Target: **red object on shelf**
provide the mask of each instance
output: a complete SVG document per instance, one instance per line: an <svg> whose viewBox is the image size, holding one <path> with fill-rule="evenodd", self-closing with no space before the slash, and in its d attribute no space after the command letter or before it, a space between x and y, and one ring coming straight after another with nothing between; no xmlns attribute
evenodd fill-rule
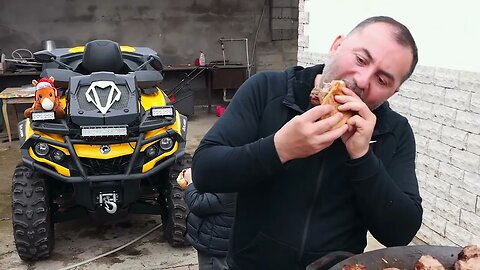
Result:
<svg viewBox="0 0 480 270"><path fill-rule="evenodd" d="M226 108L219 105L218 105L215 107L216 111L216 115L219 117L221 117L226 110Z"/></svg>
<svg viewBox="0 0 480 270"><path fill-rule="evenodd" d="M196 66L200 66L200 62L199 58L196 58L194 62L195 67Z"/></svg>

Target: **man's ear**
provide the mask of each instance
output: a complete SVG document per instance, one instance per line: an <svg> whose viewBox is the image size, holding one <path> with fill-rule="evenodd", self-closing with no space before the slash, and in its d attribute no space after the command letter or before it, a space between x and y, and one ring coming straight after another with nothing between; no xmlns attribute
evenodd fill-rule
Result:
<svg viewBox="0 0 480 270"><path fill-rule="evenodd" d="M330 53L335 52L338 48L343 42L345 40L345 36L341 35L340 35L336 37L330 48Z"/></svg>

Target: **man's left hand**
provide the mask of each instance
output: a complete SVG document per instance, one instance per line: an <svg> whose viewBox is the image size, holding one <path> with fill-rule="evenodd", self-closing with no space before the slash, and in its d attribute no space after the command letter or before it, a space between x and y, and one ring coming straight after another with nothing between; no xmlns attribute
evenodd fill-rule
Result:
<svg viewBox="0 0 480 270"><path fill-rule="evenodd" d="M369 149L369 145L376 122L376 117L364 102L351 90L347 88L343 88L344 95L337 95L335 98L338 102L343 104L338 107L339 111L352 111L356 114L347 121L348 129L342 136L342 140L346 146L348 152L351 159L356 159L365 155Z"/></svg>

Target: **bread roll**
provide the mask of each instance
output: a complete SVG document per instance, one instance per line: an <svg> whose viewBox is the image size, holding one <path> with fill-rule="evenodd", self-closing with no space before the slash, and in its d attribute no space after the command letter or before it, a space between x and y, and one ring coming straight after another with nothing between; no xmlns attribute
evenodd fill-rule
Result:
<svg viewBox="0 0 480 270"><path fill-rule="evenodd" d="M321 102L321 105L331 105L335 108L330 113L325 115L320 118L325 119L339 112L338 108L341 104L335 101L335 96L340 95L344 95L342 90L346 85L344 81L340 80L335 80L325 85L325 86L319 93L319 98ZM349 111L342 111L343 117L340 122L335 125L332 129L338 128L342 126L346 123L349 118L353 116L353 112Z"/></svg>

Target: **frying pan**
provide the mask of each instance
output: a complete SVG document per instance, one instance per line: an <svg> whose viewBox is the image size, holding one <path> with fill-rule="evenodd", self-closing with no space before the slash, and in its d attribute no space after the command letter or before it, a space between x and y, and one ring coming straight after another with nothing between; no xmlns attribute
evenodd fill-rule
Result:
<svg viewBox="0 0 480 270"><path fill-rule="evenodd" d="M417 246L406 246L385 248L368 252L361 254L355 255L336 264L328 270L341 270L344 265L359 263L365 265L368 270L381 270L390 267L395 267L400 269L411 270L415 269L415 264L422 255L431 255L442 263L446 269L453 269L453 265L457 259L458 253L460 253L462 249L461 247L451 246L438 246L421 245ZM321 258L307 266L307 270L315 270L324 269L325 263Z"/></svg>

